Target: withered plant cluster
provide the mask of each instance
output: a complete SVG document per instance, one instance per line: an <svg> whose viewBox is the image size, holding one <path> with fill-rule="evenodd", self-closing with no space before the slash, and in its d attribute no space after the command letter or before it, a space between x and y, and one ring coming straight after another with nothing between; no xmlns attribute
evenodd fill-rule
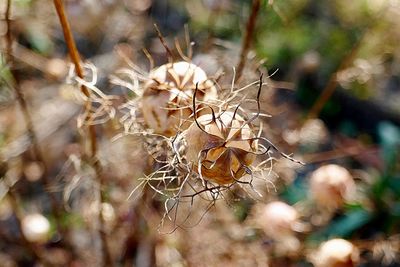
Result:
<svg viewBox="0 0 400 267"><path fill-rule="evenodd" d="M176 51L180 58L175 59L173 51L167 45L157 27L160 42L161 42L168 56L168 63L155 67L150 54L146 52L152 67L148 73L131 63L129 68L121 70L112 77L112 82L132 91L133 96L119 108L124 113L120 121L123 125L124 132L116 138L126 135L141 135L151 158L151 171L142 178L138 186L132 191L131 195L150 189L164 201L165 212L161 226L163 226L165 218L172 222L172 228L193 226L192 210L197 200L202 203L203 215L213 206L216 200L223 199L229 200L238 196L237 190L247 192L252 196L262 196L253 185L253 180L260 180L268 184L275 153L301 164L279 150L263 133L262 118L270 116L261 112L260 96L263 88L271 85L264 82L262 73L259 79L248 84L241 86L234 67L229 71L233 73L230 84L220 83L221 77L208 76L203 69L192 62L192 45L186 33L188 55L184 55L178 41L176 44Z"/></svg>

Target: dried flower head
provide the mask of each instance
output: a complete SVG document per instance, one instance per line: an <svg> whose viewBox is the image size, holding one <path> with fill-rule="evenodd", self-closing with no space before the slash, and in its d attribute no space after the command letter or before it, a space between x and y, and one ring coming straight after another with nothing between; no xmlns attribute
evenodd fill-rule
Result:
<svg viewBox="0 0 400 267"><path fill-rule="evenodd" d="M331 239L320 246L316 254L312 256L312 261L316 267L353 267L358 265L359 259L359 252L357 248L353 244L346 240L342 239Z"/></svg>
<svg viewBox="0 0 400 267"><path fill-rule="evenodd" d="M257 148L256 136L252 127L248 122L239 115L233 112L224 112L217 114L213 113L200 116L183 134L185 139L188 144L186 155L186 159L193 165L193 169L197 171L200 177L218 184L229 184L240 179L245 174L249 172L248 168L254 161Z"/></svg>
<svg viewBox="0 0 400 267"><path fill-rule="evenodd" d="M342 204L352 196L355 190L355 184L353 178L349 172L344 168L340 166L333 164L329 164L331 165L326 165L319 168L312 173L310 183L310 187L311 193L317 204L323 207L330 209L335 209L339 208Z"/></svg>
<svg viewBox="0 0 400 267"><path fill-rule="evenodd" d="M197 85L199 92L198 96L200 100L207 101L217 98L217 91L212 81L208 79L207 75L202 69L191 63L180 61L182 62L170 63L161 66L151 71L147 81L144 86L144 90L141 102L141 106L145 123L156 133L170 136L175 135L178 129L182 130L187 128L190 124L189 117L192 113L191 102L194 91Z"/></svg>
<svg viewBox="0 0 400 267"><path fill-rule="evenodd" d="M130 63L131 69L118 72L132 81L129 81L114 75L111 82L129 89L137 95L122 106L128 112L120 119L124 126L124 134L138 134L144 137L146 147L153 160L154 172L140 179L140 184L131 192L132 196L137 189L146 187L155 191L164 200L165 212L161 225L165 219L172 221L175 227L187 227L189 215L196 199L205 200L205 212L207 212L217 199L226 198L225 193L233 192L232 187L237 185L245 191L246 184L259 196L261 195L253 185L253 178L267 182L270 172L265 175L264 170L271 170L273 158L272 151L278 152L281 156L296 161L281 152L265 137L261 137L262 123L258 120L261 115L260 94L263 83L262 78L241 88L235 88L235 73L229 88L221 88L219 84L210 80L202 69L191 62L191 44L187 44L189 57L183 55L177 42L176 47L183 61L175 62L172 52L167 46L160 32L156 26L160 40L168 55L169 63L153 69L153 61L149 53L145 51L150 61L151 71L147 73L134 64ZM257 98L249 97L249 88L258 84ZM257 102L257 112L251 112L247 107ZM263 157L261 161L255 164L258 155Z"/></svg>
<svg viewBox="0 0 400 267"><path fill-rule="evenodd" d="M22 231L26 239L31 242L37 242L42 243L46 242L49 238L50 224L46 217L38 213L34 213L36 214L31 214L26 216L23 218L21 223Z"/></svg>
<svg viewBox="0 0 400 267"><path fill-rule="evenodd" d="M248 196L261 197L263 196L253 184L254 181L259 181L266 185L271 171L274 151L282 156L295 162L302 163L281 152L266 138L261 136L262 132L262 126L259 117L261 113L259 98L263 84L261 77L258 83L258 90L256 99L243 97L241 103L233 105L226 101L207 102L203 101L197 104L197 95L199 91L196 85L192 99L192 106L193 114L189 117L193 122L187 129L170 138L164 137L159 143L158 149L163 148L164 154L157 159L157 169L151 174L141 179L141 183L132 193L138 188L148 186L165 199L165 215L160 227L165 219L172 221L175 227L189 227L194 225L188 219L194 206L201 205L205 213L214 205L215 201L222 198L227 199L236 195L234 188L242 189ZM251 112L244 107L245 102L257 102L257 112ZM239 88L227 99L232 99L238 97ZM257 157L262 158L260 162L255 163ZM205 214L199 214L200 218Z"/></svg>
<svg viewBox="0 0 400 267"><path fill-rule="evenodd" d="M296 232L301 232L305 230L305 225L299 221L299 214L294 207L280 201L274 201L266 204L255 205L253 218L254 218L255 225L263 231L267 237L273 240L271 248L277 256L285 256L290 255L293 253L297 253L301 246L300 240L296 237Z"/></svg>
<svg viewBox="0 0 400 267"><path fill-rule="evenodd" d="M293 235L295 226L298 222L299 215L295 208L283 202L279 201L275 201L265 205L260 211L260 213L257 219L257 223L268 236L277 239L284 237Z"/></svg>

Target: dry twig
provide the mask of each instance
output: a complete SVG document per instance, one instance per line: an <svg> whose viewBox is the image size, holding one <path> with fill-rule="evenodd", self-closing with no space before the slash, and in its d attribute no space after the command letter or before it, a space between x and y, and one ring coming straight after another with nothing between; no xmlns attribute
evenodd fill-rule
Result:
<svg viewBox="0 0 400 267"><path fill-rule="evenodd" d="M32 117L29 110L28 105L21 89L18 83L18 80L14 72L13 66L12 47L12 42L11 23L10 19L11 11L11 0L8 0L5 14L6 24L7 25L6 32L6 43L8 58L8 63L11 73L14 78L14 83L9 85L14 89L19 106L20 105L21 109L26 125L28 136L33 149L34 157L43 164L44 169L43 178L43 186L45 189L51 187L51 183L47 174L48 169L42 152L40 147L39 142L34 126L33 122ZM56 220L58 230L62 230L61 227L61 208L56 198L52 193L48 193L49 199L50 197L51 208Z"/></svg>
<svg viewBox="0 0 400 267"><path fill-rule="evenodd" d="M101 246L103 259L102 266L113 266L113 264L107 242L107 237L104 228L104 219L101 205L104 201L105 197L102 190L104 187L104 179L99 161L96 159L97 149L96 129L94 125L89 124L88 127L90 147L90 152L89 157L99 182L100 198L100 205L98 215L99 213L98 219L100 224L99 229L99 234L101 242ZM72 61L75 67L76 74L80 79L84 79L83 72L80 63L80 58L65 12L62 0L53 0L54 4L59 17L67 47ZM88 100L85 105L86 113L87 115L85 119L86 121L90 121L90 112L92 105L90 101ZM81 85L81 92L89 99L90 95L90 91L83 85Z"/></svg>
<svg viewBox="0 0 400 267"><path fill-rule="evenodd" d="M245 36L242 43L242 48L240 56L240 59L236 69L236 77L235 81L237 81L241 78L243 70L245 66L246 58L250 47L254 32L257 18L258 12L261 6L261 0L253 0L251 12L247 22Z"/></svg>

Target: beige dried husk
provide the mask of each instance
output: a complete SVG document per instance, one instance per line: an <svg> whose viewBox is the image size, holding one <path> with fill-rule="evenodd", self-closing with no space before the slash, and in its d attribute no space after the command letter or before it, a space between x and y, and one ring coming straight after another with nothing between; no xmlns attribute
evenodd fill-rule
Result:
<svg viewBox="0 0 400 267"><path fill-rule="evenodd" d="M151 71L148 80L145 84L143 94L141 101L141 108L145 124L156 133L169 137L175 135L178 130L183 130L189 127L191 123L189 117L193 112L191 104L194 91L197 84L199 93L198 96L199 101L210 101L217 98L217 90L212 81L208 79L207 75L202 69L191 63L181 61L174 63L169 63L161 66Z"/></svg>
<svg viewBox="0 0 400 267"><path fill-rule="evenodd" d="M349 171L342 167L338 165L334 164L330 164L320 167L312 173L310 180L310 191L318 206L326 209L333 210L339 208L347 201L351 200L356 190L356 186L353 178Z"/></svg>
<svg viewBox="0 0 400 267"><path fill-rule="evenodd" d="M313 255L311 255L311 259L316 267L353 267L358 266L359 260L359 249L350 242L346 240L342 239L332 239L321 244L317 252Z"/></svg>
<svg viewBox="0 0 400 267"><path fill-rule="evenodd" d="M193 169L204 179L222 185L229 184L239 180L247 172L249 167L254 161L256 156L254 154L257 150L257 142L254 138L256 137L252 125L248 123L240 115L229 111L218 114L206 114L199 117L183 134L185 139L188 144L186 155L186 160L193 165Z"/></svg>

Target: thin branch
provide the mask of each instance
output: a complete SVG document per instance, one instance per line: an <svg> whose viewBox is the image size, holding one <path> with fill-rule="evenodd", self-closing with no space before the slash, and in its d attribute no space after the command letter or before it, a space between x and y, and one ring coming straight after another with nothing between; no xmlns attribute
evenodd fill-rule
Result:
<svg viewBox="0 0 400 267"><path fill-rule="evenodd" d="M83 74L82 69L80 65L80 57L78 52L76 46L66 15L62 0L53 0L54 4L61 24L64 36L69 52L69 54L73 63L74 64L76 73L79 78L83 78ZM89 92L86 88L82 88L82 91L86 94L84 95L89 96Z"/></svg>
<svg viewBox="0 0 400 267"><path fill-rule="evenodd" d="M353 146L343 147L328 151L319 152L311 154L307 154L303 156L305 161L310 164L313 163L326 162L324 161L334 160L347 157L354 157L359 155L370 154L377 154L379 153L379 149L378 147L373 145L364 147L360 147L359 145L355 145Z"/></svg>
<svg viewBox="0 0 400 267"><path fill-rule="evenodd" d="M214 34L214 29L218 18L221 12L221 9L219 8L217 9L212 9L209 14L208 16L207 23L207 30L208 32L206 40L204 43L203 50L203 52L208 52L212 46Z"/></svg>
<svg viewBox="0 0 400 267"><path fill-rule="evenodd" d="M69 52L70 57L74 65L76 74L79 78L83 79L84 77L82 69L80 63L81 62L79 54L68 22L62 0L53 0L61 24L64 36ZM96 131L94 125L89 125L88 127L90 142L90 146L91 156L94 157L97 152L97 148ZM87 97L89 97L90 93L88 89L82 84L81 89L82 93ZM91 102L87 100L85 107L87 111L91 111ZM87 112L88 115L86 119L87 121L91 119L89 117L90 112Z"/></svg>
<svg viewBox="0 0 400 267"><path fill-rule="evenodd" d="M368 29L364 31L362 36L353 47L349 53L343 58L338 68L329 78L328 82L316 101L313 105L308 114L307 119L312 119L317 117L327 102L332 96L336 89L338 84L338 80L337 77L338 73L349 67L354 60L357 55L359 50L368 31Z"/></svg>
<svg viewBox="0 0 400 267"><path fill-rule="evenodd" d="M239 80L241 77L244 67L245 67L246 59L253 37L257 18L257 16L261 6L261 0L253 0L252 3L252 7L250 15L247 22L245 36L242 43L242 48L240 56L239 62L236 68L236 73L237 73L235 81Z"/></svg>
<svg viewBox="0 0 400 267"><path fill-rule="evenodd" d="M105 220L103 214L103 209L102 204L106 202L106 198L105 194L103 190L105 185L104 175L102 175L102 171L100 163L98 160L94 159L96 161L91 165L93 165L97 178L99 182L100 198L100 205L98 214L99 226L99 234L101 242L101 246L103 266L107 267L111 267L114 266L109 248L107 238L107 234L105 231Z"/></svg>
<svg viewBox="0 0 400 267"><path fill-rule="evenodd" d="M8 0L5 14L5 18L7 22L6 37L7 46L8 62L9 68L11 73L14 78L14 84L9 83L13 88L16 94L17 101L21 108L22 113L25 121L29 139L31 143L35 159L41 162L44 168L43 178L43 186L45 189L50 187L51 183L48 176L48 168L44 159L42 151L40 147L36 132L35 133L33 120L28 108L28 105L21 89L18 83L17 75L15 73L13 68L12 45L11 22L10 23L11 7L11 0ZM53 193L47 192L50 199L51 208L56 220L58 230L62 230L61 223L61 208Z"/></svg>
<svg viewBox="0 0 400 267"><path fill-rule="evenodd" d="M149 70L152 70L153 69L155 64L154 65L154 60L153 58L146 48L143 48L143 51L145 55L149 61Z"/></svg>
<svg viewBox="0 0 400 267"><path fill-rule="evenodd" d="M53 71L47 67L50 61L49 59L15 42L12 48L12 56L14 61L19 61L36 69L45 74L53 79L58 80L65 77L60 77L61 75L58 70ZM62 69L67 69L67 64L63 62ZM64 75L64 73L61 74Z"/></svg>
<svg viewBox="0 0 400 267"><path fill-rule="evenodd" d="M158 24L154 24L155 29L157 33L158 37L160 40L168 55L168 61L169 63L173 63L174 56L172 52L168 46L165 41L165 39L162 34L160 30L157 25Z"/></svg>
<svg viewBox="0 0 400 267"><path fill-rule="evenodd" d="M62 28L64 36L69 52L69 54L74 65L76 74L80 79L84 79L83 72L80 63L80 58L65 12L64 6L62 0L53 0ZM99 182L100 198L100 205L105 201L105 197L103 190L105 183L100 163L96 158L97 150L96 130L94 125L88 125L89 138L90 142L90 153L89 158L94 169ZM103 259L102 262L103 266L113 266L112 258L108 247L107 236L104 230L104 219L101 205L100 208L98 217L99 223L99 234L101 243L101 247ZM90 111L92 107L90 100L89 101L90 94L89 90L83 85L81 85L81 91L89 98L85 105L87 117L86 116L85 121L90 121Z"/></svg>
<svg viewBox="0 0 400 267"><path fill-rule="evenodd" d="M6 61L11 61L12 45L11 23L10 17L11 11L11 0L7 0L6 13L5 11L6 29L6 35L5 33L6 39L6 51L7 57Z"/></svg>

